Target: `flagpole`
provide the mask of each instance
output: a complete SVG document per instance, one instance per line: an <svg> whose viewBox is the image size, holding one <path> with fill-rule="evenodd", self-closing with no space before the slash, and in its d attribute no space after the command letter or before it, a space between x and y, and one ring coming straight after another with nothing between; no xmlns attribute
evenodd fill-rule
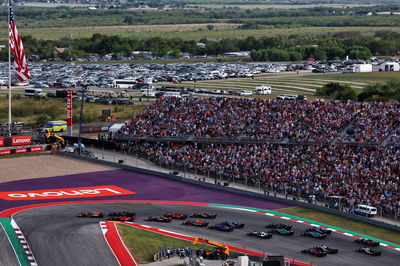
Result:
<svg viewBox="0 0 400 266"><path fill-rule="evenodd" d="M9 136L11 137L12 134L11 129L11 124L12 120L11 115L11 52L10 41L8 41L8 75L8 87L9 91L8 104L8 126ZM8 4L8 36L10 33L10 16L11 0L10 0Z"/></svg>

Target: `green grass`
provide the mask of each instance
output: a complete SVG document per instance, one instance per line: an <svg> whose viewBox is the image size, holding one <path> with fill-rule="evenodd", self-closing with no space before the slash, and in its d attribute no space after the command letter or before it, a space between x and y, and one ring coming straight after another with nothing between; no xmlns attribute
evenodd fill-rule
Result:
<svg viewBox="0 0 400 266"><path fill-rule="evenodd" d="M210 31L205 29L189 30L178 30L172 26L170 31L144 30L135 26L94 26L90 27L74 27L56 28L23 28L19 29L21 36L30 35L38 39L50 39L55 40L63 38L68 34L72 34L73 38L90 38L94 33L98 33L108 35L117 35L125 37L130 37L140 39L146 39L154 37L165 37L167 32L168 38L173 39L178 38L186 40L198 40L204 38L211 40L220 40L226 38L245 38L250 36L259 37L267 37L279 35L287 36L292 35L317 35L323 32L337 33L338 32L360 32L363 34L372 34L378 31L387 31L400 32L399 27L313 27L291 28L261 29L234 29L216 30ZM6 39L7 37L5 33L0 34L0 39Z"/></svg>
<svg viewBox="0 0 400 266"><path fill-rule="evenodd" d="M207 245L202 244L192 245L190 241L183 240L159 234L145 230L122 224L117 224L118 230L125 244L132 255L135 259L137 263L142 264L153 262L153 256L160 251L160 247L164 246L169 247L183 248L188 247L193 250L202 248L205 249L212 249L212 247Z"/></svg>
<svg viewBox="0 0 400 266"><path fill-rule="evenodd" d="M41 116L46 115L48 116L48 120L66 120L66 103L60 99L36 99L21 97L12 99L12 113L13 121L23 122L29 126L41 126L36 123ZM117 121L124 121L138 115L147 105L146 101L139 102L141 103L136 102L132 105L107 105L91 103L84 103L84 118L89 120L83 122L101 122L102 109L107 108L111 110L111 115L116 117ZM6 95L0 96L0 123L6 123L8 120L8 99ZM80 102L74 102L74 108L73 113L75 121L79 120Z"/></svg>
<svg viewBox="0 0 400 266"><path fill-rule="evenodd" d="M290 208L286 208L282 209L276 211L284 213L319 222L338 227L352 231L368 235L398 244L400 244L400 232L391 230L361 222L356 221L351 219L322 212L302 207L294 207Z"/></svg>

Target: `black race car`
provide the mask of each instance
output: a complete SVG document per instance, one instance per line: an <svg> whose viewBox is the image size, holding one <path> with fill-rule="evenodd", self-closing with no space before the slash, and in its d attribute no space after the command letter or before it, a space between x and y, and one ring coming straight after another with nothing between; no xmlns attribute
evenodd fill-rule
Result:
<svg viewBox="0 0 400 266"><path fill-rule="evenodd" d="M124 211L122 212L113 212L108 214L107 220L116 221L118 221L133 222L135 219L134 215L135 217L136 213L134 212L128 212Z"/></svg>
<svg viewBox="0 0 400 266"><path fill-rule="evenodd" d="M380 256L382 253L382 251L376 250L371 249L373 248L367 247L362 247L364 248L360 248L355 251L358 252L369 255L374 256Z"/></svg>
<svg viewBox="0 0 400 266"><path fill-rule="evenodd" d="M179 219L183 220L187 218L187 215L186 214L176 213L170 213L172 214L168 214L162 215L166 217L171 217L173 219Z"/></svg>
<svg viewBox="0 0 400 266"><path fill-rule="evenodd" d="M236 221L225 221L222 223L220 223L234 228L238 228L239 229L244 227L244 223L240 223Z"/></svg>
<svg viewBox="0 0 400 266"><path fill-rule="evenodd" d="M163 216L151 216L147 218L146 217L145 221L149 221L162 222L171 222L172 220L172 218Z"/></svg>
<svg viewBox="0 0 400 266"><path fill-rule="evenodd" d="M207 222L199 220L188 220L181 223L184 225L190 225L200 227L207 227L209 223L210 222Z"/></svg>
<svg viewBox="0 0 400 266"><path fill-rule="evenodd" d="M282 229L291 230L292 226L291 225L281 224L283 223L278 223L276 224L270 224L266 226L266 228L275 229Z"/></svg>
<svg viewBox="0 0 400 266"><path fill-rule="evenodd" d="M380 242L364 238L362 238L354 240L355 243L359 243L365 245L373 247L376 247L380 245Z"/></svg>
<svg viewBox="0 0 400 266"><path fill-rule="evenodd" d="M209 229L221 231L226 232L230 232L234 230L234 227L229 226L224 224L217 224L215 225L207 227L209 228Z"/></svg>
<svg viewBox="0 0 400 266"><path fill-rule="evenodd" d="M202 212L204 213L195 213L190 216L190 217L195 218L202 218L211 219L215 219L217 215L216 213L208 213Z"/></svg>
<svg viewBox="0 0 400 266"><path fill-rule="evenodd" d="M281 229L272 229L268 232L271 233L276 233L286 236L290 236L294 234L294 231L293 230Z"/></svg>
<svg viewBox="0 0 400 266"><path fill-rule="evenodd" d="M317 246L313 248L326 252L328 254L336 254L338 253L338 249L336 248L332 248L325 245L319 245L321 246Z"/></svg>
<svg viewBox="0 0 400 266"><path fill-rule="evenodd" d="M97 212L96 211L92 212L82 212L77 214L77 217L90 218L103 218L104 216L105 215L101 212Z"/></svg>
<svg viewBox="0 0 400 266"><path fill-rule="evenodd" d="M306 231L311 232L315 232L328 235L332 232L332 230L321 227L312 227L307 229L306 230Z"/></svg>
<svg viewBox="0 0 400 266"><path fill-rule="evenodd" d="M313 256L322 257L327 255L327 252L323 251L319 249L313 248L308 248L310 249L301 250L302 253L313 255Z"/></svg>
<svg viewBox="0 0 400 266"><path fill-rule="evenodd" d="M272 237L272 234L270 233L265 232L261 231L253 231L246 234L249 236L257 237L259 238L268 239Z"/></svg>
<svg viewBox="0 0 400 266"><path fill-rule="evenodd" d="M317 232L311 231L306 231L301 234L303 236L308 236L314 238L321 239L325 239L327 236L327 234L322 234Z"/></svg>

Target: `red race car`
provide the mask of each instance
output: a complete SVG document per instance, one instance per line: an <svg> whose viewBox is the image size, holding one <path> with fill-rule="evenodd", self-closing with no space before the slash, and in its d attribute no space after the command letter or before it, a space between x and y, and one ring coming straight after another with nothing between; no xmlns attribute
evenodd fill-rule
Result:
<svg viewBox="0 0 400 266"><path fill-rule="evenodd" d="M173 219L179 219L183 220L187 218L187 215L185 214L175 213L171 213L173 214L167 214L163 216L167 217L171 217Z"/></svg>
<svg viewBox="0 0 400 266"><path fill-rule="evenodd" d="M207 222L199 220L188 220L181 223L184 225L190 225L200 227L207 227L209 223L210 222Z"/></svg>
<svg viewBox="0 0 400 266"><path fill-rule="evenodd" d="M105 215L101 212L97 212L96 211L92 212L84 212L86 213L82 212L77 214L77 217L92 218L103 218L104 216Z"/></svg>
<svg viewBox="0 0 400 266"><path fill-rule="evenodd" d="M121 212L113 212L108 214L108 218L106 219L113 221L119 221L132 222L136 219L135 218L134 216L137 214L134 212L130 212L125 211Z"/></svg>
<svg viewBox="0 0 400 266"><path fill-rule="evenodd" d="M195 213L190 216L190 217L197 218L215 219L217 215L216 213L208 213L204 212L202 213Z"/></svg>
<svg viewBox="0 0 400 266"><path fill-rule="evenodd" d="M145 221L149 221L162 222L171 222L172 220L172 218L163 216L152 216L147 218L146 217Z"/></svg>
<svg viewBox="0 0 400 266"><path fill-rule="evenodd" d="M355 243L359 243L365 245L373 247L376 247L380 245L380 242L364 238L362 238L354 240Z"/></svg>

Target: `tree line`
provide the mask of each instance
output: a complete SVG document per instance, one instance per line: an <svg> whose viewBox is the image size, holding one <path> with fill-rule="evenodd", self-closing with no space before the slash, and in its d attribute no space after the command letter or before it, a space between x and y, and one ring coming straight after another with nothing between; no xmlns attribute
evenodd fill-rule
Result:
<svg viewBox="0 0 400 266"><path fill-rule="evenodd" d="M172 39L157 37L146 39L139 39L126 37L95 34L90 38L69 39L65 38L58 40L44 40L36 39L31 36L23 36L25 51L28 56L37 54L42 60L56 57L66 58L82 58L89 54L95 54L104 55L112 53L116 57L122 57L131 56L132 51L147 51L158 57L170 56L177 57L182 53L189 53L193 55L210 55L219 56L228 52L251 51L251 59L255 61L299 61L309 58L320 60L342 59L348 56L353 59L366 59L372 56L396 55L400 49L400 33L387 31L381 31L372 36L367 36L354 32L341 33L323 38L297 35L285 36L257 37L248 37L244 39L236 39L232 38L217 40L202 39L198 41L194 40ZM68 48L60 55L54 54L55 47ZM1 60L7 61L7 52L2 52L0 56ZM6 44L5 39L1 43Z"/></svg>

